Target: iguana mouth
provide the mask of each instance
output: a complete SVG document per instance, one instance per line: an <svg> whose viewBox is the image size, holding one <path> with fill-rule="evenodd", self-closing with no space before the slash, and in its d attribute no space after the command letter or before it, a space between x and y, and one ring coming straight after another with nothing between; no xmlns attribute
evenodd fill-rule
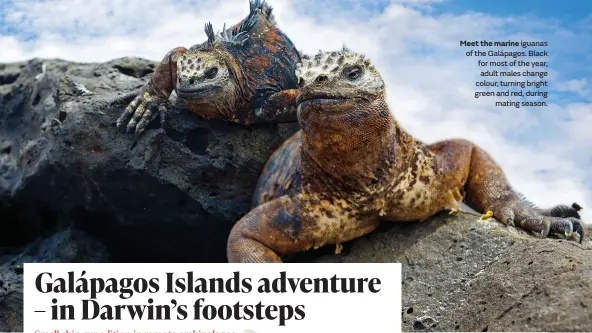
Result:
<svg viewBox="0 0 592 333"><path fill-rule="evenodd" d="M317 91L315 92L303 92L297 97L296 102L298 105L306 103L306 104L314 102L323 103L336 103L344 101L350 99L338 94L327 92Z"/></svg>
<svg viewBox="0 0 592 333"><path fill-rule="evenodd" d="M176 89L177 95L182 98L192 98L196 99L205 97L219 91L223 90L223 87L219 85L208 85L208 86L192 89Z"/></svg>

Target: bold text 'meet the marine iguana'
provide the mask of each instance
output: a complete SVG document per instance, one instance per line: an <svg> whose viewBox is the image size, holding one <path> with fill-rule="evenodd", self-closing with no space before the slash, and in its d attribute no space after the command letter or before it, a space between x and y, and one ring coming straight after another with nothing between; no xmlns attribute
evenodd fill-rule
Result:
<svg viewBox="0 0 592 333"><path fill-rule="evenodd" d="M459 41L459 46L471 48L464 53L468 57L477 57L477 65L479 69L479 78L475 83L474 98L492 97L496 107L542 107L547 106L548 91L546 89L549 85L547 78L549 74L547 70L548 66L548 52L545 48L549 45L547 41L490 41L486 40L476 41L465 41Z"/></svg>

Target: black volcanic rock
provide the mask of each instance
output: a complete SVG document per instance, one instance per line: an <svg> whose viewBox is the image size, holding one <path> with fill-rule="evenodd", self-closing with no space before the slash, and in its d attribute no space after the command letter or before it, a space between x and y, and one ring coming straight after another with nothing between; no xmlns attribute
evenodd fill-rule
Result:
<svg viewBox="0 0 592 333"><path fill-rule="evenodd" d="M23 330L23 276L25 263L68 263L91 262L96 263L109 262L110 258L103 245L95 239L78 231L67 229L46 238L40 238L28 244L22 249L15 253L6 249L0 252L0 332L19 332Z"/></svg>
<svg viewBox="0 0 592 333"><path fill-rule="evenodd" d="M120 97L141 87L154 67L154 63L138 58L124 58L101 64L83 64L36 60L21 64L8 65L0 75L6 83L3 87L2 137L9 148L0 151L3 193L14 193L13 198L4 200L2 228L11 232L0 236L0 244L29 241L41 234L72 227L86 232L102 241L116 261L225 262L225 242L231 226L249 210L250 199L258 177L271 153L298 128L298 124L246 126L216 121L203 121L198 116L178 107L170 111L168 124L162 129L157 118L135 144L132 135L118 132L115 126L116 120L130 99L113 103Z"/></svg>
<svg viewBox="0 0 592 333"><path fill-rule="evenodd" d="M346 245L341 255L318 253L315 262L355 262L359 263L382 262L403 262L403 332L455 331L466 332L492 331L497 332L550 332L559 331L592 332L592 242L588 237L582 244L558 239L537 239L518 229L505 226L493 219L481 222L478 215L464 213L450 215L443 213L421 223L384 223L380 230ZM592 234L592 227L587 224L587 235Z"/></svg>

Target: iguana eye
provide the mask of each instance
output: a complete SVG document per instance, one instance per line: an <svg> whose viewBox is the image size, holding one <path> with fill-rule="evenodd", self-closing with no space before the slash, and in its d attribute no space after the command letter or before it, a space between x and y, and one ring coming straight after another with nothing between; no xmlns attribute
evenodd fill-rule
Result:
<svg viewBox="0 0 592 333"><path fill-rule="evenodd" d="M344 69L344 73L347 78L352 81L357 79L361 76L362 72L361 68L357 66L352 66L354 67L349 67Z"/></svg>
<svg viewBox="0 0 592 333"><path fill-rule="evenodd" d="M218 72L218 68L217 67L213 67L211 68L205 72L205 76L207 79L211 79L215 77L216 76Z"/></svg>

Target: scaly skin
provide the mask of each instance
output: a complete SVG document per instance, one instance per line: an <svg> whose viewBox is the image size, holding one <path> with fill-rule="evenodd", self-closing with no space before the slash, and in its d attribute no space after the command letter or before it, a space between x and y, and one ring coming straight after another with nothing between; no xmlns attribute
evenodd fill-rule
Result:
<svg viewBox="0 0 592 333"><path fill-rule="evenodd" d="M458 201L464 200L468 205L482 213L490 211L494 217L509 225L516 225L540 237L546 237L551 233L582 241L583 229L576 207L558 206L548 210L537 209L511 188L501 168L486 152L469 141L458 139L448 140L427 145L414 138L402 129L392 115L386 102L384 83L377 71L364 56L345 49L339 52L320 53L313 60L303 60L297 71L302 91L297 100L300 131L282 145L271 157L260 179L253 201L253 209L234 225L228 240L227 253L229 262L281 262L282 256L335 243L339 252L341 243L360 237L374 230L381 221L412 221L423 220L443 210L459 210Z"/></svg>
<svg viewBox="0 0 592 333"><path fill-rule="evenodd" d="M160 115L161 123L165 122L169 96L175 90L179 99L185 103L190 111L206 119L215 118L243 124L297 122L295 100L298 94L295 68L300 59L300 54L286 35L276 26L272 13L272 8L263 0L250 0L250 14L236 25L228 29L223 28L221 33L215 35L211 24L206 24L205 29L208 40L189 49L178 47L168 52L138 96L126 108L117 121L117 127L128 132L134 131L137 138L157 111Z"/></svg>

